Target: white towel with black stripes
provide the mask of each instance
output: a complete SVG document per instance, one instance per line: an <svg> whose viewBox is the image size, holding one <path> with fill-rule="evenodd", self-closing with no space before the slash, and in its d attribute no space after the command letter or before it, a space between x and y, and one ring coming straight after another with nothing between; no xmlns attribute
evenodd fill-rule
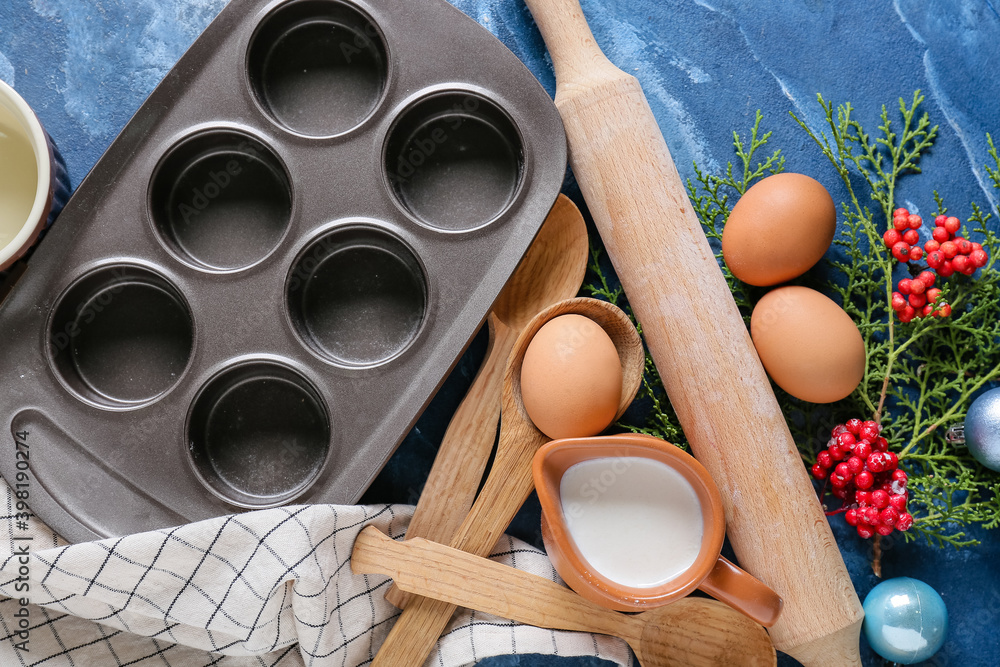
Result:
<svg viewBox="0 0 1000 667"><path fill-rule="evenodd" d="M361 528L372 524L396 539L405 533L413 508L409 506L296 506L238 514L170 529L69 546L39 520L18 521L10 488L0 480L0 508L6 495L5 538L0 543L0 612L0 666L84 667L166 665L172 667L350 667L369 664L399 612L382 598L389 582L385 577L353 574L348 564L354 541ZM545 630L462 609L454 618L426 664L444 667L471 665L487 657L511 654L540 654L600 657L618 665L632 665L631 653L622 641L604 636ZM557 576L544 553L505 535L491 558L517 568L557 580Z"/></svg>

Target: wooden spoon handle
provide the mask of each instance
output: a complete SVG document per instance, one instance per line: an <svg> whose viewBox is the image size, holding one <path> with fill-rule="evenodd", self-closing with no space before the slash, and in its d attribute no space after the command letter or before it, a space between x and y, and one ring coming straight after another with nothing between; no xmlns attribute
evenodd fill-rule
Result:
<svg viewBox="0 0 1000 667"><path fill-rule="evenodd" d="M505 365L518 334L492 313L488 319L491 343L479 372L450 422L417 505L405 538L422 537L438 543L449 543L472 507L497 435ZM384 598L399 608L405 607L411 597L393 585Z"/></svg>
<svg viewBox="0 0 1000 667"><path fill-rule="evenodd" d="M487 556L532 490L531 463L534 452L541 443L538 432L530 428L509 428L506 419L502 428L500 446L489 477L468 515L450 545L478 556ZM456 609L455 605L425 597L414 597L408 603L376 655L371 667L408 667L423 664ZM497 586L495 581L488 586Z"/></svg>
<svg viewBox="0 0 1000 667"><path fill-rule="evenodd" d="M746 328L685 191L662 134L637 80L599 57L577 0L526 0L551 51L557 74L556 102L567 130L572 166L607 250L643 329L651 354L695 455L711 473L722 491L732 544L741 565L781 595L786 607L771 632L776 647L814 665L861 665L857 646L863 612L838 548Z"/></svg>
<svg viewBox="0 0 1000 667"><path fill-rule="evenodd" d="M480 556L488 555L535 487L531 471L534 454L547 439L530 424L518 421L514 423L504 418L500 437L501 441L490 474L470 512L451 541L450 546Z"/></svg>
<svg viewBox="0 0 1000 667"><path fill-rule="evenodd" d="M411 594L411 598L400 616L395 623L373 659L371 667L411 667L423 665L457 608L455 604L431 598Z"/></svg>
<svg viewBox="0 0 1000 667"><path fill-rule="evenodd" d="M420 596L428 596L451 604L481 611L528 624L546 628L626 636L634 629L629 618L591 603L570 590L547 579L420 538L398 543L370 525L360 533L355 543L351 564L354 573L390 575L401 589Z"/></svg>
<svg viewBox="0 0 1000 667"><path fill-rule="evenodd" d="M422 539L396 543L373 527L368 527L357 537L352 558L352 570L357 574L381 574L393 577L400 588L413 593L416 601L432 598L447 602L452 609L457 605L544 628L605 634L625 639L639 655L641 664L651 667L665 665L699 667L740 664L754 667L775 664L775 653L763 628L718 602L701 598L687 598L639 616L624 615L596 605L550 580Z"/></svg>

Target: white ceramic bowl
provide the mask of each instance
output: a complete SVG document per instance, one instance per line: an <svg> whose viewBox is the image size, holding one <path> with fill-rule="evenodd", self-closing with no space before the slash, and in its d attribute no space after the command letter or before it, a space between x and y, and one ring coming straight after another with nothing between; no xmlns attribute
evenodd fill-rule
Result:
<svg viewBox="0 0 1000 667"><path fill-rule="evenodd" d="M20 130L28 141L34 154L37 173L37 183L29 213L11 238L0 244L0 271L7 269L31 247L48 224L58 190L68 190L68 184L65 180L65 172L61 162L57 162L57 154L51 141L33 110L9 85L0 80L0 112L10 124L7 129Z"/></svg>

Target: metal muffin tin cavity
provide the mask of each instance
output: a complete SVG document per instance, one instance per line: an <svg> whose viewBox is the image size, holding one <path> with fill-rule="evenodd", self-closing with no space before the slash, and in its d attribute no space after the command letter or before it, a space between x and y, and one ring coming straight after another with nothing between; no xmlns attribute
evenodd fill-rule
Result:
<svg viewBox="0 0 1000 667"><path fill-rule="evenodd" d="M232 0L155 90L78 189L0 311L0 412L10 432L30 438L31 509L71 542L173 526L246 509L294 503L353 503L361 496L453 367L536 234L560 190L566 166L565 133L550 98L526 68L492 35L443 0ZM0 456L0 474L15 479L17 460Z"/></svg>

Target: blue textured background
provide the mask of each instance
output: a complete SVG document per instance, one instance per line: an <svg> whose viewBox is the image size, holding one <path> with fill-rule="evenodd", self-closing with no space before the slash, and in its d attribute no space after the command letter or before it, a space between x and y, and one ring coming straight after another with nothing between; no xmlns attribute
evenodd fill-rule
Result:
<svg viewBox="0 0 1000 667"><path fill-rule="evenodd" d="M898 199L915 211L930 210L932 189L938 189L955 215L966 218L973 200L996 210L997 194L984 183L985 132L1000 138L1000 15L989 0L902 0L875 2L835 2L831 0L584 0L583 5L599 43L616 64L640 78L683 177L693 176L692 161L712 171L732 159L731 132L750 128L756 109L764 111L766 128L774 131L773 145L784 149L789 170L807 173L824 183L838 201L844 195L830 166L787 114L793 111L818 130L823 119L814 95L855 105L857 117L873 130L882 104L894 110L898 96L909 98L916 87L928 94L925 107L942 129L934 148L921 164L926 175L903 180ZM0 5L0 78L13 85L33 106L64 154L74 187L81 180L153 88L227 0L1 0ZM957 551L894 542L884 555L884 576L911 576L928 582L942 594L951 615L951 633L942 651L928 665L1000 665L1000 540L995 532L978 534L983 546ZM485 343L481 335L367 496L365 500L414 502L450 415L472 378ZM555 81L544 46L521 0L453 0L454 4L492 31L525 62L551 93ZM869 568L870 545L855 538L841 520L833 526L861 597L877 583ZM538 542L537 507L529 503L511 531L530 541ZM521 665L592 665L596 662L521 657L488 661L494 667ZM866 665L885 664L863 644ZM580 203L579 192L570 184L566 191Z"/></svg>

